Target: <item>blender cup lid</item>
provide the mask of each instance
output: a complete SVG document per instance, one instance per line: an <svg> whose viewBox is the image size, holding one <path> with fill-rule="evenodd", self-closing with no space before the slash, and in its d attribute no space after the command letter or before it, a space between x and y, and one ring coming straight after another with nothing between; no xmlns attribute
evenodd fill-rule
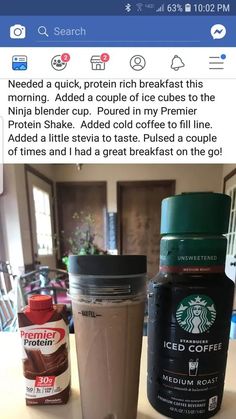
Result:
<svg viewBox="0 0 236 419"><path fill-rule="evenodd" d="M145 274L147 270L147 260L146 256L142 255L84 255L80 256L76 255L69 255L69 273L77 275L103 275L107 276L109 275L113 276Z"/></svg>

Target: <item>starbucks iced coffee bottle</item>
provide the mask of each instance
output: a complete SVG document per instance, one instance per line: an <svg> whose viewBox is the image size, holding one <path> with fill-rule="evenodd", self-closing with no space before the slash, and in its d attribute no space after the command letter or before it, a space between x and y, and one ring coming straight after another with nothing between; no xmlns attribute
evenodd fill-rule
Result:
<svg viewBox="0 0 236 419"><path fill-rule="evenodd" d="M83 419L136 419L139 378L139 372L145 299L146 301L146 256L121 256L99 255L97 256L70 256L69 264L70 280L70 292L72 301L80 385L80 391Z"/></svg>
<svg viewBox="0 0 236 419"><path fill-rule="evenodd" d="M148 398L153 407L162 414L172 418L208 418L214 415L220 408L222 401L232 307L234 283L224 274L227 239L222 235L227 233L230 208L230 197L222 194L208 193L194 193L174 196L163 200L162 209L161 232L163 236L161 241L160 272L149 284L148 356Z"/></svg>

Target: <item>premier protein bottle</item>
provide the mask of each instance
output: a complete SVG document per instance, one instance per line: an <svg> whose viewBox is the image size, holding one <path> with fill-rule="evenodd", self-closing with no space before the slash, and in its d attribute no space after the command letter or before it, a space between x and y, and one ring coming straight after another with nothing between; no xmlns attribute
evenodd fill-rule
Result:
<svg viewBox="0 0 236 419"><path fill-rule="evenodd" d="M69 332L67 315L65 306L61 304L53 305L52 297L48 295L32 295L29 299L29 305L24 308L22 312L18 313L19 329L23 353L23 372L25 379L25 392L27 405L48 405L63 404L67 403L70 393L70 373L69 350Z"/></svg>
<svg viewBox="0 0 236 419"><path fill-rule="evenodd" d="M171 418L210 418L220 409L223 393L234 288L234 283L225 275L226 237L222 235L227 233L230 209L230 197L224 194L208 193L189 193L163 199L162 206L161 232L162 234L160 256L160 273L149 283L148 357L148 398L153 407L159 412Z"/></svg>

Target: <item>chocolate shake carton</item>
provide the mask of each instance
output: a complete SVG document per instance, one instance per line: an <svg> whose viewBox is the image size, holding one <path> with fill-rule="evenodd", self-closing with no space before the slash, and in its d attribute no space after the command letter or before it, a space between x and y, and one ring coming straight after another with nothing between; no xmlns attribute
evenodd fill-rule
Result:
<svg viewBox="0 0 236 419"><path fill-rule="evenodd" d="M29 298L29 304L22 312L18 313L19 329L23 352L23 372L25 379L25 383L26 405L43 405L64 404L68 402L70 391L70 373L69 350L69 334L68 323L65 306L60 304L53 305L51 296L45 295L35 295Z"/></svg>

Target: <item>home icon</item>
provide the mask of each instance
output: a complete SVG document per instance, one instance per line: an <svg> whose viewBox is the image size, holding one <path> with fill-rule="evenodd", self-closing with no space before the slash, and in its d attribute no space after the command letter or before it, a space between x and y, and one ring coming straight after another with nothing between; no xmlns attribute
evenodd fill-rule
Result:
<svg viewBox="0 0 236 419"><path fill-rule="evenodd" d="M95 56L92 56L90 61L92 66L92 70L105 70L105 61L104 63L101 59L101 56L97 55L93 55Z"/></svg>

